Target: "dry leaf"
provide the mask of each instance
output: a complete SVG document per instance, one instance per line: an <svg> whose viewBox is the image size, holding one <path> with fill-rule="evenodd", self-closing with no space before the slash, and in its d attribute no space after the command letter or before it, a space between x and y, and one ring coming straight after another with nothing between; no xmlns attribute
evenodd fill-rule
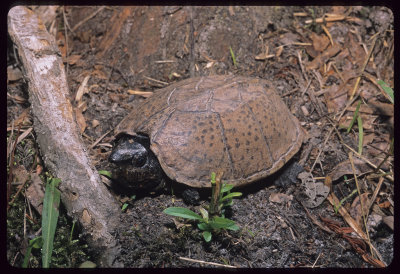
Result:
<svg viewBox="0 0 400 274"><path fill-rule="evenodd" d="M394 230L394 216L387 216L383 218L383 222L387 225L393 230Z"/></svg>
<svg viewBox="0 0 400 274"><path fill-rule="evenodd" d="M332 85L326 89L326 91L324 94L325 101L328 109L329 114L330 113L336 113L340 111L346 105L347 101L347 97L346 92L343 92L343 90L339 90L340 85Z"/></svg>
<svg viewBox="0 0 400 274"><path fill-rule="evenodd" d="M58 31L56 37L57 45L61 53L62 59L65 60L67 54L67 50L65 42L65 37L63 31Z"/></svg>
<svg viewBox="0 0 400 274"><path fill-rule="evenodd" d="M283 204L288 203L286 202L292 201L293 197L292 195L288 195L283 193L272 193L269 198L269 201L274 203Z"/></svg>
<svg viewBox="0 0 400 274"><path fill-rule="evenodd" d="M90 75L87 75L83 80L80 85L78 89L75 97L75 101L77 102L81 100L83 95L83 94L88 93L88 89L87 84L90 78Z"/></svg>
<svg viewBox="0 0 400 274"><path fill-rule="evenodd" d="M80 109L79 108L75 108L75 112L76 120L80 130L80 134L82 134L85 130L87 125L86 124L85 118L84 117Z"/></svg>
<svg viewBox="0 0 400 274"><path fill-rule="evenodd" d="M107 80L108 78L108 76L106 74L103 70L104 68L101 66L97 65L96 67L95 65L95 69L92 73L92 75L100 79Z"/></svg>
<svg viewBox="0 0 400 274"><path fill-rule="evenodd" d="M117 103L121 101L122 100L126 99L129 96L126 94L120 94L108 93L109 98L114 102L118 102Z"/></svg>
<svg viewBox="0 0 400 274"><path fill-rule="evenodd" d="M79 59L80 61L81 55L71 55L69 56L68 57L67 61L70 65L74 65Z"/></svg>
<svg viewBox="0 0 400 274"><path fill-rule="evenodd" d="M92 128L93 128L97 127L100 123L98 120L94 119L93 121L92 119Z"/></svg>
<svg viewBox="0 0 400 274"><path fill-rule="evenodd" d="M20 68L13 68L12 66L8 66L7 69L7 81L16 81L22 78L22 72L18 69Z"/></svg>
<svg viewBox="0 0 400 274"><path fill-rule="evenodd" d="M284 46L279 46L276 51L275 55L278 57L282 54L284 48L282 47Z"/></svg>
<svg viewBox="0 0 400 274"><path fill-rule="evenodd" d="M20 124L24 126L29 125L31 125L30 108L26 108L19 116L14 122L14 126L15 128L19 126Z"/></svg>
<svg viewBox="0 0 400 274"><path fill-rule="evenodd" d="M18 95L11 95L8 93L7 92L7 96L13 99L13 101L14 99L16 103L21 104L25 103L27 100L24 98Z"/></svg>
<svg viewBox="0 0 400 274"><path fill-rule="evenodd" d="M335 55L340 51L342 46L338 44L334 44L336 45L332 46L316 57L312 62L308 63L306 67L307 69L308 70L317 69L319 68L329 60L329 58L333 57Z"/></svg>
<svg viewBox="0 0 400 274"><path fill-rule="evenodd" d="M352 166L351 165L350 160L346 160L346 161L340 163L336 166L333 169L333 170L327 175L331 177L333 181L335 181L339 179L345 175L353 174ZM371 169L367 163L366 163L362 160L354 156L353 161L354 164L356 175L372 170Z"/></svg>
<svg viewBox="0 0 400 274"><path fill-rule="evenodd" d="M312 32L310 36L310 37L312 41L313 46L316 51L321 52L325 50L329 44L329 39L327 36L323 35L317 35L316 33Z"/></svg>
<svg viewBox="0 0 400 274"><path fill-rule="evenodd" d="M362 226L363 220L363 215L368 215L369 209L370 201L368 197L369 193L363 193L355 198L352 204L351 208L349 212L352 217L354 218L358 225ZM363 205L363 209L362 210L361 204ZM361 198L362 204L360 201L360 196Z"/></svg>
<svg viewBox="0 0 400 274"><path fill-rule="evenodd" d="M26 170L24 166L20 165L12 169L13 176L15 181L22 184L26 182L29 178L29 174Z"/></svg>
<svg viewBox="0 0 400 274"><path fill-rule="evenodd" d="M314 208L320 205L326 198L330 192L330 188L321 182L317 182L313 179L312 175L308 172L304 171L299 174L298 177L302 182L300 186L300 192L301 198L305 206L309 208Z"/></svg>
<svg viewBox="0 0 400 274"><path fill-rule="evenodd" d="M41 214L43 205L42 205L44 197L44 186L42 181L39 175L35 173L31 173L31 178L32 182L30 186L27 188L26 192L26 196L28 200L35 209Z"/></svg>
<svg viewBox="0 0 400 274"><path fill-rule="evenodd" d="M391 205L389 201L385 201L385 202L379 204L379 207L382 208L389 208Z"/></svg>

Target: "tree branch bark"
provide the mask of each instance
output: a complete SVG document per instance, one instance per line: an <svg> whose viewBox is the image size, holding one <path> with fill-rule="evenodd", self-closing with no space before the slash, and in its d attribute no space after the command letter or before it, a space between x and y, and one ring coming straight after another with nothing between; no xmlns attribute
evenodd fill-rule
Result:
<svg viewBox="0 0 400 274"><path fill-rule="evenodd" d="M91 164L80 136L75 120L72 106L68 98L69 92L62 60L54 38L47 31L41 20L28 8L21 6L15 6L8 12L8 33L16 46L25 71L25 76L29 86L29 98L34 121L34 128L38 144L46 166L54 175L62 180L59 187L62 194L62 201L70 215L79 221L87 235L89 244L99 256L98 265L105 267L123 266L114 260L119 253L119 247L112 233L119 221L120 210L117 202L101 181L98 173Z"/></svg>

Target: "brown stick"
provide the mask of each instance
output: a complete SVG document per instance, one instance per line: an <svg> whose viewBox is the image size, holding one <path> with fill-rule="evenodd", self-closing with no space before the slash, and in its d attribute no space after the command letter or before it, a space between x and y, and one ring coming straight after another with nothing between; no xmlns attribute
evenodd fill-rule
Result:
<svg viewBox="0 0 400 274"><path fill-rule="evenodd" d="M32 110L37 142L40 148L45 164L54 175L62 180L60 187L62 201L71 216L79 220L87 236L88 242L98 256L100 266L122 266L114 261L118 251L117 243L112 233L119 221L120 210L117 202L102 183L99 175L90 162L81 139L75 120L72 106L68 99L69 93L63 64L60 53L55 40L47 31L41 20L28 8L21 6L15 6L8 12L8 31L10 36L17 48L24 67L29 85L29 98Z"/></svg>

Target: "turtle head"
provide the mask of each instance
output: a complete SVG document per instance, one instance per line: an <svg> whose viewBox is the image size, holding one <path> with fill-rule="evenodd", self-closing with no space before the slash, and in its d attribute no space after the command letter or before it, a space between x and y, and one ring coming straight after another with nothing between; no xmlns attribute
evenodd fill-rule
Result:
<svg viewBox="0 0 400 274"><path fill-rule="evenodd" d="M122 184L122 185L131 189L157 189L163 181L164 174L156 157L150 149L150 144L148 136L136 136L124 135L117 139L116 143L109 157L109 162L113 163L116 167L113 173L116 182Z"/></svg>

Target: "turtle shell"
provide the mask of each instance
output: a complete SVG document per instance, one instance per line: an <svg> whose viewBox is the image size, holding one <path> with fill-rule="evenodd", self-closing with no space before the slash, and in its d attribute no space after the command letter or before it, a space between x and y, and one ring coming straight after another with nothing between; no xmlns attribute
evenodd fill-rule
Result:
<svg viewBox="0 0 400 274"><path fill-rule="evenodd" d="M303 132L298 121L291 113L280 97L276 94L271 83L261 79L235 76L209 76L193 78L178 82L157 91L149 98L139 105L128 115L122 120L115 130L116 135L127 134L131 135L144 134L150 138L150 147L158 159L166 175L173 180L194 187L210 187L210 172L223 172L222 179L228 183L237 186L242 186L270 175L282 167L300 149L303 138Z"/></svg>

